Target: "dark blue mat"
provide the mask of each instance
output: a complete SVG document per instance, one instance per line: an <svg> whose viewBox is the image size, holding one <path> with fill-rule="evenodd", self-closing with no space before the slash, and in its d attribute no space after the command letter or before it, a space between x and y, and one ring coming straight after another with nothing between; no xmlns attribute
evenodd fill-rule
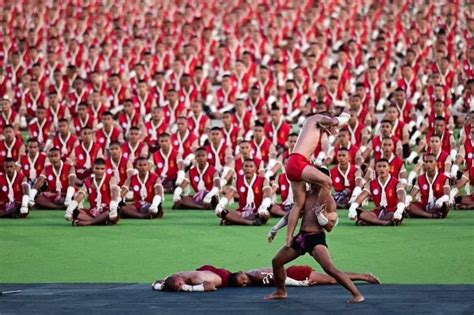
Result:
<svg viewBox="0 0 474 315"><path fill-rule="evenodd" d="M18 293L0 295L0 313L15 313L19 314L32 313L105 313L112 312L141 314L146 313L162 314L179 313L183 314L210 313L226 314L231 313L291 313L296 314L333 313L370 314L402 313L411 314L474 314L474 285L358 285L366 298L366 302L358 305L346 304L349 294L340 286L316 286L308 288L289 288L289 298L284 301L264 301L263 297L272 292L272 288L228 288L209 293L180 293L154 292L149 285L137 284L0 284L0 291L13 290L23 290Z"/></svg>

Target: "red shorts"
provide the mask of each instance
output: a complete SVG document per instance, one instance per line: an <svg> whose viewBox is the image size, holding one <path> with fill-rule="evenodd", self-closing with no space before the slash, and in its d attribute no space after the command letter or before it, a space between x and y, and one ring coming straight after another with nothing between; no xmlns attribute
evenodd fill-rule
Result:
<svg viewBox="0 0 474 315"><path fill-rule="evenodd" d="M311 163L308 158L298 153L292 153L286 162L285 169L288 180L295 182L299 182L303 180L301 180L301 176L303 171L306 166L311 166Z"/></svg>
<svg viewBox="0 0 474 315"><path fill-rule="evenodd" d="M286 269L287 277L294 279L294 280L303 281L310 278L310 273L315 270L311 267L306 265L301 265L299 266L291 266Z"/></svg>
<svg viewBox="0 0 474 315"><path fill-rule="evenodd" d="M228 287L229 285L229 281L231 274L231 272L225 269L216 268L216 267L209 265L205 265L195 270L200 271L208 271L212 272L216 274L222 279L222 283L221 287Z"/></svg>
<svg viewBox="0 0 474 315"><path fill-rule="evenodd" d="M371 213L375 215L378 218L382 220L386 220L391 219L393 212L395 212L396 209L392 210L384 208L375 208Z"/></svg>

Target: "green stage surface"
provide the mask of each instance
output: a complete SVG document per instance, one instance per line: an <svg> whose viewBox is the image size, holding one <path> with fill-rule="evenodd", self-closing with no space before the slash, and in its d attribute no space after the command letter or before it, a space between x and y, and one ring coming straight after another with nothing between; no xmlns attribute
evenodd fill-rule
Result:
<svg viewBox="0 0 474 315"><path fill-rule="evenodd" d="M33 211L27 219L0 219L0 251L2 255L0 262L0 283L89 283L132 282L149 283L177 271L191 270L205 264L212 264L235 271L270 266L272 257L284 242L286 230L281 231L272 245L266 242L267 232L278 219L272 219L266 226L256 227L219 226L219 220L212 211L189 211L165 210L165 218L161 220L121 220L117 226L83 227L72 227L63 218L64 211ZM415 284L474 284L474 211L451 211L447 220L423 220L407 219L401 227L358 227L347 219L347 211L340 211L341 220L337 228L328 235L328 244L336 265L342 270L358 272L374 272L384 283ZM298 259L295 263L317 265L309 255ZM170 209L172 196L168 196L164 209Z"/></svg>

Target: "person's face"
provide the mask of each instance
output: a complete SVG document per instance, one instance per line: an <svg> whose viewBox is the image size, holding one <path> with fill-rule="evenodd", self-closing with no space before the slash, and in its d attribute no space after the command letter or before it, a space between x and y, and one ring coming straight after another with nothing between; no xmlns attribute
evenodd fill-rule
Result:
<svg viewBox="0 0 474 315"><path fill-rule="evenodd" d="M197 152L196 153L196 159L198 163L198 164L202 165L206 163L207 161L207 155L206 151L202 150L201 150Z"/></svg>
<svg viewBox="0 0 474 315"><path fill-rule="evenodd" d="M30 88L32 92L36 93L39 92L39 85L36 81L32 81L30 84Z"/></svg>
<svg viewBox="0 0 474 315"><path fill-rule="evenodd" d="M148 171L148 167L149 165L148 161L144 160L139 160L137 163L137 168L140 174L144 174Z"/></svg>
<svg viewBox="0 0 474 315"><path fill-rule="evenodd" d="M129 114L133 113L134 108L133 103L129 102L126 102L124 105L124 111Z"/></svg>
<svg viewBox="0 0 474 315"><path fill-rule="evenodd" d="M122 152L121 151L121 147L119 145L113 144L115 145L110 146L109 151L112 158L118 158L120 157Z"/></svg>
<svg viewBox="0 0 474 315"><path fill-rule="evenodd" d="M335 80L333 79L328 82L328 86L329 90L334 91L338 88L337 87L338 82Z"/></svg>
<svg viewBox="0 0 474 315"><path fill-rule="evenodd" d="M58 151L53 151L49 153L48 156L49 161L53 164L57 164L60 160L60 155Z"/></svg>
<svg viewBox="0 0 474 315"><path fill-rule="evenodd" d="M138 141L140 136L140 132L137 130L130 130L129 135L130 142L131 141L135 143Z"/></svg>
<svg viewBox="0 0 474 315"><path fill-rule="evenodd" d="M168 99L169 101L174 103L175 102L177 101L178 96L176 92L174 91L172 91L168 93Z"/></svg>
<svg viewBox="0 0 474 315"><path fill-rule="evenodd" d="M182 132L186 131L188 128L187 121L184 119L179 119L177 122L178 130Z"/></svg>
<svg viewBox="0 0 474 315"><path fill-rule="evenodd" d="M388 175L389 171L389 164L386 162L379 162L376 167L377 175L381 177L386 177Z"/></svg>
<svg viewBox="0 0 474 315"><path fill-rule="evenodd" d="M338 152L337 160L340 165L347 165L349 161L349 155L347 151L343 150L342 150Z"/></svg>
<svg viewBox="0 0 474 315"><path fill-rule="evenodd" d="M28 143L28 152L33 154L34 155L39 151L39 147L37 142L32 142Z"/></svg>
<svg viewBox="0 0 474 315"><path fill-rule="evenodd" d="M361 101L359 97L353 97L350 99L350 103L353 108L359 108L361 104Z"/></svg>
<svg viewBox="0 0 474 315"><path fill-rule="evenodd" d="M431 172L435 171L436 167L436 161L434 157L432 156L429 156L425 157L423 165L424 167L424 171L427 172Z"/></svg>
<svg viewBox="0 0 474 315"><path fill-rule="evenodd" d="M147 85L144 83L140 83L138 86L138 92L142 95L146 94L147 90Z"/></svg>
<svg viewBox="0 0 474 315"><path fill-rule="evenodd" d="M387 123L383 123L381 126L381 134L384 136L389 136L391 134L391 130L392 128L391 124Z"/></svg>
<svg viewBox="0 0 474 315"><path fill-rule="evenodd" d="M210 139L212 143L216 144L220 142L222 134L221 133L219 130L212 130L210 134Z"/></svg>
<svg viewBox="0 0 474 315"><path fill-rule="evenodd" d="M45 119L46 115L46 111L43 109L39 109L41 110L37 110L36 114L38 119L41 121L43 121Z"/></svg>
<svg viewBox="0 0 474 315"><path fill-rule="evenodd" d="M280 118L281 114L279 110L272 110L271 113L271 118L273 122L277 122L277 124L280 120Z"/></svg>
<svg viewBox="0 0 474 315"><path fill-rule="evenodd" d="M160 148L165 149L169 149L170 147L170 138L166 136L167 137L160 137L159 143L160 147Z"/></svg>
<svg viewBox="0 0 474 315"><path fill-rule="evenodd" d="M245 142L240 144L240 150L239 150L241 154L244 158L246 158L250 157L251 149L251 145L249 143Z"/></svg>
<svg viewBox="0 0 474 315"><path fill-rule="evenodd" d="M349 138L350 140L349 133L347 131L343 131L339 133L338 137L341 144L346 145L349 143Z"/></svg>
<svg viewBox="0 0 474 315"><path fill-rule="evenodd" d="M398 118L398 112L396 108L394 108L392 107L387 110L387 117L388 115L389 119L392 119L393 120Z"/></svg>
<svg viewBox="0 0 474 315"><path fill-rule="evenodd" d="M94 170L93 168L94 175L98 178L102 178L104 174L106 169L105 165L94 165Z"/></svg>
<svg viewBox="0 0 474 315"><path fill-rule="evenodd" d="M60 122L58 126L59 132L62 134L66 134L68 131L68 124L65 122Z"/></svg>
<svg viewBox="0 0 474 315"><path fill-rule="evenodd" d="M11 108L11 103L8 101L3 100L3 101L0 102L0 104L2 107L3 111L9 111Z"/></svg>
<svg viewBox="0 0 474 315"><path fill-rule="evenodd" d="M287 145L290 151L292 151L297 141L297 136L290 136L287 141Z"/></svg>
<svg viewBox="0 0 474 315"><path fill-rule="evenodd" d="M401 103L405 100L405 96L403 92L401 91L397 91L395 94L395 101L396 99L397 103Z"/></svg>
<svg viewBox="0 0 474 315"><path fill-rule="evenodd" d="M81 107L78 107L78 112L79 116L84 117L87 115L87 107L83 106L79 106Z"/></svg>
<svg viewBox="0 0 474 315"><path fill-rule="evenodd" d="M382 142L382 149L385 154L389 154L393 152L394 148L394 145L392 140L387 139Z"/></svg>
<svg viewBox="0 0 474 315"><path fill-rule="evenodd" d="M255 127L254 130L254 134L257 139L261 139L263 136L264 128L259 126L260 127Z"/></svg>
<svg viewBox="0 0 474 315"><path fill-rule="evenodd" d="M243 168L245 176L250 177L251 177L255 174L256 170L255 162L253 161L246 161L243 166Z"/></svg>
<svg viewBox="0 0 474 315"><path fill-rule="evenodd" d="M4 131L4 137L9 140L13 139L15 135L14 132L13 128L5 128Z"/></svg>
<svg viewBox="0 0 474 315"><path fill-rule="evenodd" d="M193 102L191 106L191 110L195 113L197 113L201 112L202 108L201 103L197 102Z"/></svg>
<svg viewBox="0 0 474 315"><path fill-rule="evenodd" d="M239 272L236 278L237 286L240 287L245 287L249 286L251 282L250 279L247 274L243 272Z"/></svg>
<svg viewBox="0 0 474 315"><path fill-rule="evenodd" d="M436 120L435 123L435 130L438 135L444 134L443 133L445 129L445 122L441 120Z"/></svg>
<svg viewBox="0 0 474 315"><path fill-rule="evenodd" d="M9 175L13 174L15 170L15 162L8 162L4 164L4 168L6 173Z"/></svg>
<svg viewBox="0 0 474 315"><path fill-rule="evenodd" d="M444 110L444 104L441 102L436 102L434 105L435 112L438 113L442 113Z"/></svg>
<svg viewBox="0 0 474 315"><path fill-rule="evenodd" d="M225 126L230 126L232 123L232 116L229 114L224 114L223 117L223 122Z"/></svg>
<svg viewBox="0 0 474 315"><path fill-rule="evenodd" d="M440 146L440 138L438 137L431 137L430 141L430 145L431 149L437 152L439 150Z"/></svg>
<svg viewBox="0 0 474 315"><path fill-rule="evenodd" d="M84 129L82 132L82 139L84 142L88 142L88 143L92 141L92 138L93 134L92 130L88 129Z"/></svg>

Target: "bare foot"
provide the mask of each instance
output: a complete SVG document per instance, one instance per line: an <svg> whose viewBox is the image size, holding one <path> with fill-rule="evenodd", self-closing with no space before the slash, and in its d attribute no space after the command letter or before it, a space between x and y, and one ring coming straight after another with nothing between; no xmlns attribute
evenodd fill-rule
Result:
<svg viewBox="0 0 474 315"><path fill-rule="evenodd" d="M359 296L354 296L352 299L347 301L347 303L351 303L353 304L357 303L361 303L365 301L365 298L361 295L357 295Z"/></svg>
<svg viewBox="0 0 474 315"><path fill-rule="evenodd" d="M372 284L382 284L382 283L374 274L370 273L368 273L367 276L367 282L371 283Z"/></svg>
<svg viewBox="0 0 474 315"><path fill-rule="evenodd" d="M278 299L285 299L287 298L287 294L286 291L276 291L276 292L269 295L264 298L265 300Z"/></svg>

